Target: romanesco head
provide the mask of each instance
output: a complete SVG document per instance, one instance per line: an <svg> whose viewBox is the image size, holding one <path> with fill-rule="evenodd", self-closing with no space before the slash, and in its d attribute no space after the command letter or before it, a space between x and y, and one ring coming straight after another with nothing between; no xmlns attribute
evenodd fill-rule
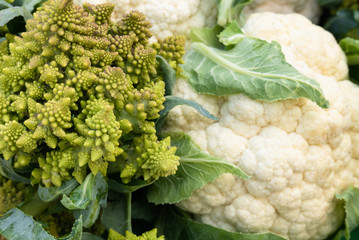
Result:
<svg viewBox="0 0 359 240"><path fill-rule="evenodd" d="M25 198L27 191L26 185L22 183L12 181L2 176L0 176L0 216L4 215L7 211L21 203Z"/></svg>
<svg viewBox="0 0 359 240"><path fill-rule="evenodd" d="M136 235L128 231L126 231L125 236L124 236L112 229L109 230L109 233L108 240L165 240L165 238L163 235L159 237L157 237L157 229L155 228L151 230L144 233L140 236L136 236Z"/></svg>
<svg viewBox="0 0 359 240"><path fill-rule="evenodd" d="M112 22L110 16L114 6L108 3L99 5L86 4L82 7L74 4L72 0L49 0L38 9L33 18L27 22L26 31L19 36L6 35L8 39L0 44L0 154L6 159L14 158L14 168L34 167L31 175L33 184L40 183L45 186L60 186L63 181L74 178L81 183L88 171L106 175L110 161L118 164L126 182L130 181L132 177L142 177L149 181L175 172L179 159L174 155L175 149L170 147L169 140L158 141L155 132L154 122L163 108L165 89L162 72L156 59L156 55L162 55L177 69L182 60L184 44L180 37L174 37L157 44L149 44L149 38L153 35L149 29L151 25L143 14L137 11L129 12L117 23ZM140 143L138 139L146 139L146 144Z"/></svg>

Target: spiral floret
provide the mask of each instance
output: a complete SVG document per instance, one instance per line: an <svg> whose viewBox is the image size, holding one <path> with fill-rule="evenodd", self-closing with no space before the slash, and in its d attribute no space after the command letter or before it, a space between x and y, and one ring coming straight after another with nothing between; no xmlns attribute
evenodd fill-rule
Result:
<svg viewBox="0 0 359 240"><path fill-rule="evenodd" d="M183 44L178 41L170 41L171 48L164 44L150 45L148 40L152 35L150 29L151 25L143 14L136 11L130 12L118 23L111 22L110 17L114 4L104 4L98 5L86 4L82 7L74 4L72 0L49 0L37 9L33 19L27 21L26 31L19 36L6 35L7 40L0 44L0 151L3 158L7 160L12 158L15 168L32 168L31 179L33 185L38 183L47 187L61 185L63 181L75 178L80 184L89 172L107 174L109 163L117 164L119 172L131 172L126 179L127 183L133 177L145 179L151 181L167 172L174 173L175 170L163 170L162 165L148 164L142 169L145 159L139 164L136 159L140 157L140 153L135 151L138 144L136 138L156 134L155 123L163 106L165 90L164 77L155 56L160 52L172 51L172 44ZM144 148L141 154L147 151L148 159L156 159L162 147L157 146L160 142L155 138L155 145ZM180 56L173 54L166 54L169 62L181 63ZM175 159L174 150L166 151L166 158ZM151 150L155 155L151 158Z"/></svg>

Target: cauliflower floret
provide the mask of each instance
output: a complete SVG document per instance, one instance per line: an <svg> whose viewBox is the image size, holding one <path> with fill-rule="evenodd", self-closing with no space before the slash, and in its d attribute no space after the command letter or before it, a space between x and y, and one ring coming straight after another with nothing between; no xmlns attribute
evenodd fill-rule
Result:
<svg viewBox="0 0 359 240"><path fill-rule="evenodd" d="M359 99L359 87L345 79L348 72L345 57L340 48L331 35L321 28L313 25L303 17L297 14L284 15L269 13L258 13L251 16L244 27L247 34L269 41L275 40L280 43L286 59L300 72L318 82L330 104L330 109L323 109L307 99L284 100L271 103L253 100L242 94L233 95L225 97L216 97L197 94L200 101L209 98L214 107L208 109L219 118L217 122L182 115L187 107L181 106L175 111L169 114L169 120L166 124L167 130L180 129L190 134L203 150L215 156L225 158L234 163L252 177L246 181L236 177L229 178L227 174L221 176L213 182L194 192L190 198L179 203L178 206L193 213L199 221L232 231L251 232L265 232L270 231L290 239L325 239L341 225L344 216L342 208L333 195L337 192L343 192L349 185L359 186L359 173L358 169L359 151L354 144L359 142L359 129L358 124L359 112L353 99ZM177 82L180 86L180 91L175 91L175 95L186 98L189 92L193 91L184 80ZM190 99L197 99L193 92ZM178 119L187 119L183 123ZM222 182L227 181L227 185Z"/></svg>
<svg viewBox="0 0 359 240"><path fill-rule="evenodd" d="M269 1L265 0L253 0L244 11L245 15L248 15L252 13L259 12L265 12L269 11L270 12L286 14L293 13L298 13L303 15L310 19L313 23L317 23L319 19L320 13L320 8L318 4L318 1L314 0L273 0Z"/></svg>
<svg viewBox="0 0 359 240"><path fill-rule="evenodd" d="M216 7L216 0L184 0L180 1L164 0L84 0L75 0L75 4L82 4L85 2L100 4L101 3L114 3L115 5L114 11L112 15L112 20L117 21L122 18L123 14L131 10L137 10L145 14L148 19L153 25L151 30L157 39L163 39L172 35L184 35L188 36L192 27L198 27L215 26L217 14Z"/></svg>

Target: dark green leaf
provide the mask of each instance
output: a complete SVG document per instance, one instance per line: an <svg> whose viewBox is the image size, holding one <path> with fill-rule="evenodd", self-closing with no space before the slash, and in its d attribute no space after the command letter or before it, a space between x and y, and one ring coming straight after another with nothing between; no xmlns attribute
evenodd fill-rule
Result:
<svg viewBox="0 0 359 240"><path fill-rule="evenodd" d="M125 233L127 227L126 210L126 203L125 196L118 201L114 202L108 202L107 206L103 210L103 212L101 216L101 222L104 227L108 230L111 228L120 233L123 234Z"/></svg>
<svg viewBox="0 0 359 240"><path fill-rule="evenodd" d="M13 208L2 216L0 219L0 234L7 239L16 240L55 240L55 238L44 230L41 224L37 222L30 216L25 214L17 208ZM69 235L58 239L62 240L76 240L81 239L82 229L82 220L80 217L74 224L72 231Z"/></svg>
<svg viewBox="0 0 359 240"><path fill-rule="evenodd" d="M337 12L337 15L329 19L327 23L325 24L324 28L329 31L334 35L336 39L341 39L347 36L353 35L355 36L359 36L357 32L358 32L358 23L354 20L353 11L346 9L344 9Z"/></svg>
<svg viewBox="0 0 359 240"><path fill-rule="evenodd" d="M30 179L28 178L26 178L20 175L15 172L12 166L12 159L6 160L2 158L0 158L0 174L14 181L21 182L26 184L30 184Z"/></svg>
<svg viewBox="0 0 359 240"><path fill-rule="evenodd" d="M251 3L251 0L217 0L218 8L217 24L221 26L225 26L226 24L231 22L235 20L239 20L241 16L240 16L243 9L247 4Z"/></svg>
<svg viewBox="0 0 359 240"><path fill-rule="evenodd" d="M47 188L40 185L38 189L38 194L41 200L48 202L53 201L60 197L62 194L66 195L70 194L72 190L78 186L78 182L74 179L73 179L63 183L60 187L49 187Z"/></svg>
<svg viewBox="0 0 359 240"><path fill-rule="evenodd" d="M165 96L170 95L172 95L174 84L175 86L176 76L176 72L164 58L158 55L157 54L156 58L159 63L159 66L162 71L164 75L165 89Z"/></svg>
<svg viewBox="0 0 359 240"><path fill-rule="evenodd" d="M221 49L223 48L223 46L217 37L223 29L223 28L217 25L218 26L216 26L212 28L192 28L190 34L190 38L192 42L199 42L203 43L208 46Z"/></svg>
<svg viewBox="0 0 359 240"><path fill-rule="evenodd" d="M148 200L156 204L175 203L190 197L193 191L204 186L224 173L230 173L245 179L248 177L239 167L226 160L211 156L202 151L191 139L187 134L176 132L178 133L170 133L171 141L171 145L177 147L176 155L180 157L180 164L175 175L171 175L165 178L161 178L156 181L149 187L148 194Z"/></svg>
<svg viewBox="0 0 359 240"><path fill-rule="evenodd" d="M248 37L244 37L233 49L226 51L209 47L201 43L192 43L191 47L185 56L183 68L190 84L197 92L219 96L234 94L243 93L256 100L262 100L271 102L284 99L306 97L324 108L329 108L329 103L325 98L319 84L315 81L298 72L294 67L287 63L278 43L274 42L269 43L265 41Z"/></svg>
<svg viewBox="0 0 359 240"><path fill-rule="evenodd" d="M323 7L325 7L331 9L341 4L343 0L318 0L319 5Z"/></svg>
<svg viewBox="0 0 359 240"><path fill-rule="evenodd" d="M346 191L340 194L336 194L336 198L343 201L344 202L345 216L345 230L342 230L338 232L335 239L339 239L344 236L346 240L350 239L350 232L356 228L359 224L359 188L357 188L349 187Z"/></svg>
<svg viewBox="0 0 359 240"><path fill-rule="evenodd" d="M152 184L152 182L150 183L140 179L132 179L130 183L126 184L120 183L114 180L110 179L109 179L108 183L109 185L109 189L120 193L130 193L139 189L147 186L151 184Z"/></svg>
<svg viewBox="0 0 359 240"><path fill-rule="evenodd" d="M236 44L240 42L246 35L243 32L238 22L236 21L232 21L219 35L219 41L223 43L223 44L227 46L232 44Z"/></svg>
<svg viewBox="0 0 359 240"><path fill-rule="evenodd" d="M11 20L18 16L23 16L25 20L31 19L32 17L31 13L29 11L22 7L11 7L13 8L8 8L1 10L0 11L0 27L5 25L6 24Z"/></svg>
<svg viewBox="0 0 359 240"><path fill-rule="evenodd" d="M165 235L166 239L176 240L180 240L184 239L189 240L284 240L286 239L272 233L252 234L248 234L235 232L231 232L208 225L204 224L194 221L187 217L180 216L173 208L167 207L162 212L157 222L157 226L159 233L158 235L163 234Z"/></svg>
<svg viewBox="0 0 359 240"><path fill-rule="evenodd" d="M81 240L105 240L101 237L88 232L84 232L83 231Z"/></svg>

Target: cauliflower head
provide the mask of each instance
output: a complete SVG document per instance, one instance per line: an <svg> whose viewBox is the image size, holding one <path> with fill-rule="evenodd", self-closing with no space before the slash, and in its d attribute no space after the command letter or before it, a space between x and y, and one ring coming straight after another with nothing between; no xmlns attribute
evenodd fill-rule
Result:
<svg viewBox="0 0 359 240"><path fill-rule="evenodd" d="M74 3L81 4L85 2L100 4L98 3L114 3L115 5L114 11L112 16L112 20L117 21L127 12L131 10L137 10L145 14L154 27L150 28L154 35L155 39L163 39L172 35L184 35L188 36L192 27L201 27L212 26L216 24L217 11L213 11L216 9L216 0L184 0L180 1L162 0L118 0L114 1L106 0L75 0Z"/></svg>
<svg viewBox="0 0 359 240"><path fill-rule="evenodd" d="M251 99L242 94L218 97L195 93L184 79L179 79L176 84L174 94L187 99L195 100L219 118L217 122L205 118L187 107L177 107L170 112L166 129L172 131L179 130L187 132L197 144L211 155L227 159L238 166L252 178L245 180L230 174L224 174L201 189L196 190L189 199L179 202L179 207L194 214L199 221L231 231L249 232L272 232L293 239L324 239L336 230L343 222L343 212L339 202L334 198L335 192L341 192L351 185L358 185L358 152L359 130L357 125L359 114L356 107L359 100L359 87L347 80L348 70L345 57L333 36L321 28L314 25L302 15L294 14L257 13L251 15L243 28L247 35L270 41L274 40L280 43L287 61L303 74L317 81L320 85L330 105L330 109L323 109L308 99L284 100L270 103Z"/></svg>
<svg viewBox="0 0 359 240"><path fill-rule="evenodd" d="M312 22L316 23L319 21L320 11L320 7L317 0L312 0L273 0L269 1L263 0L253 0L244 11L247 16L251 13L262 12L270 11L271 12L286 14L291 13L298 13L303 15L310 19Z"/></svg>

